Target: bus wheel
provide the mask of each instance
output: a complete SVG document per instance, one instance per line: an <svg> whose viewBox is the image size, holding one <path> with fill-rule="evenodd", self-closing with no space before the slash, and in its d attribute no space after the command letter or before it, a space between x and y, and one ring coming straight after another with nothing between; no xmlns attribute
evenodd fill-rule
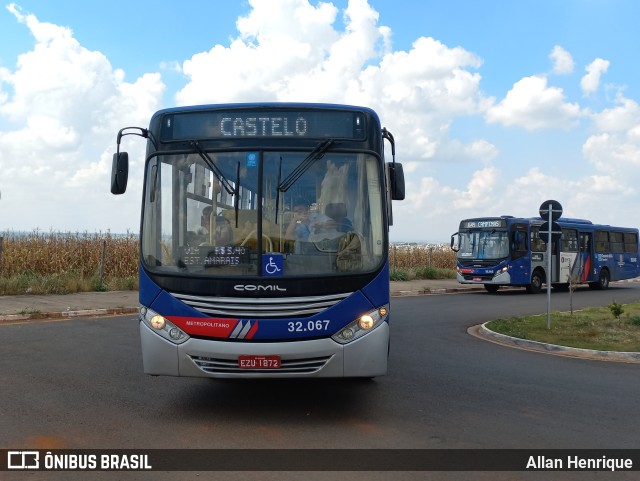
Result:
<svg viewBox="0 0 640 481"><path fill-rule="evenodd" d="M528 293L536 294L540 292L542 288L543 280L542 276L540 271L534 271L531 278L531 282L526 288Z"/></svg>
<svg viewBox="0 0 640 481"><path fill-rule="evenodd" d="M610 279L610 275L608 269L605 269L601 270L600 275L599 282L595 283L596 284L596 288L602 290L606 289L609 287Z"/></svg>
<svg viewBox="0 0 640 481"><path fill-rule="evenodd" d="M497 293L498 289L499 291L499 287L498 285L490 284L484 284L484 288L490 293Z"/></svg>

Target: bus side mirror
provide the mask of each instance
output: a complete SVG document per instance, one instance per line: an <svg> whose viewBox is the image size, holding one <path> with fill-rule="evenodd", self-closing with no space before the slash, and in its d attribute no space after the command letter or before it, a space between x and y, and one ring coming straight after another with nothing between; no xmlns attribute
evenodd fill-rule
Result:
<svg viewBox="0 0 640 481"><path fill-rule="evenodd" d="M129 165L127 152L120 152L113 155L111 179L111 193L117 195L122 194L126 191L128 176L128 169Z"/></svg>
<svg viewBox="0 0 640 481"><path fill-rule="evenodd" d="M402 164L394 162L392 163L387 163L390 177L391 199L394 200L405 200L405 183L403 169Z"/></svg>
<svg viewBox="0 0 640 481"><path fill-rule="evenodd" d="M451 235L451 242L450 246L452 251L457 252L459 251L459 247L457 244L456 246L455 237L459 235L459 232L457 232Z"/></svg>

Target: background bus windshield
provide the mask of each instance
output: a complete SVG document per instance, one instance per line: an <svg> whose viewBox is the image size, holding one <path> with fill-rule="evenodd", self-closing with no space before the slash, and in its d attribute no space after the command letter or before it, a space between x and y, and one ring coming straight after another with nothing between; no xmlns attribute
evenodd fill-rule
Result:
<svg viewBox="0 0 640 481"><path fill-rule="evenodd" d="M460 249L457 254L457 258L472 259L498 259L507 257L509 254L509 241L507 231L491 229L491 230L460 231Z"/></svg>

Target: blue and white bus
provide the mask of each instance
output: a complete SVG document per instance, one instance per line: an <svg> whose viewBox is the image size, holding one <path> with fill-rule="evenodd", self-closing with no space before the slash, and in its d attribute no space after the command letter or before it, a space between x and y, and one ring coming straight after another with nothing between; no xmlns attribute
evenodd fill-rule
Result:
<svg viewBox="0 0 640 481"><path fill-rule="evenodd" d="M588 220L561 218L557 221L562 230L560 239L552 243L552 259L551 278L547 270L547 246L540 236L540 227L544 221L540 218L517 218L508 216L467 219L461 221L459 229L451 238L451 248L457 252L457 280L464 284L483 284L487 291L494 293L502 286L522 286L532 293L539 293L543 284L550 282L555 288L566 288L572 283L587 283L591 288L606 289L611 281L634 278L640 276L640 265L638 255L638 229L594 224Z"/></svg>
<svg viewBox="0 0 640 481"><path fill-rule="evenodd" d="M153 375L236 378L281 377L373 377L386 374L389 348L389 304L388 229L392 218L391 201L404 199L404 178L401 164L396 163L393 136L381 126L378 116L368 108L341 105L271 103L194 106L166 109L153 114L148 128L123 128L118 134L118 151L114 154L111 184L112 194L125 192L128 174L128 153L119 151L122 136L138 135L147 139L140 239L140 331L144 372ZM385 140L389 142L394 161L384 162Z"/></svg>

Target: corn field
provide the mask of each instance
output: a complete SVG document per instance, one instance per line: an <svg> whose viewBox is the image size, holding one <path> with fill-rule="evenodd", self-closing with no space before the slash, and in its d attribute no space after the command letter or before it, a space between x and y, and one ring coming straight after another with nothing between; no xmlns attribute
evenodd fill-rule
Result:
<svg viewBox="0 0 640 481"><path fill-rule="evenodd" d="M391 270L400 269L416 269L426 267L440 269L455 269L456 265L456 255L447 244L394 244L390 246L389 259Z"/></svg>
<svg viewBox="0 0 640 481"><path fill-rule="evenodd" d="M85 277L90 277L96 274L101 265L102 249L105 244L104 275L108 277L124 277L138 274L138 246L137 235L115 236L108 233L104 234L73 234L43 233L35 232L25 236L4 235L2 256L0 268L0 276L11 277L29 271L43 275L48 275L72 272Z"/></svg>
<svg viewBox="0 0 640 481"><path fill-rule="evenodd" d="M131 234L116 236L109 233L44 233L36 231L25 235L8 233L0 234L0 295L24 293L63 293L92 290L97 290L137 288L138 256L138 236Z"/></svg>

